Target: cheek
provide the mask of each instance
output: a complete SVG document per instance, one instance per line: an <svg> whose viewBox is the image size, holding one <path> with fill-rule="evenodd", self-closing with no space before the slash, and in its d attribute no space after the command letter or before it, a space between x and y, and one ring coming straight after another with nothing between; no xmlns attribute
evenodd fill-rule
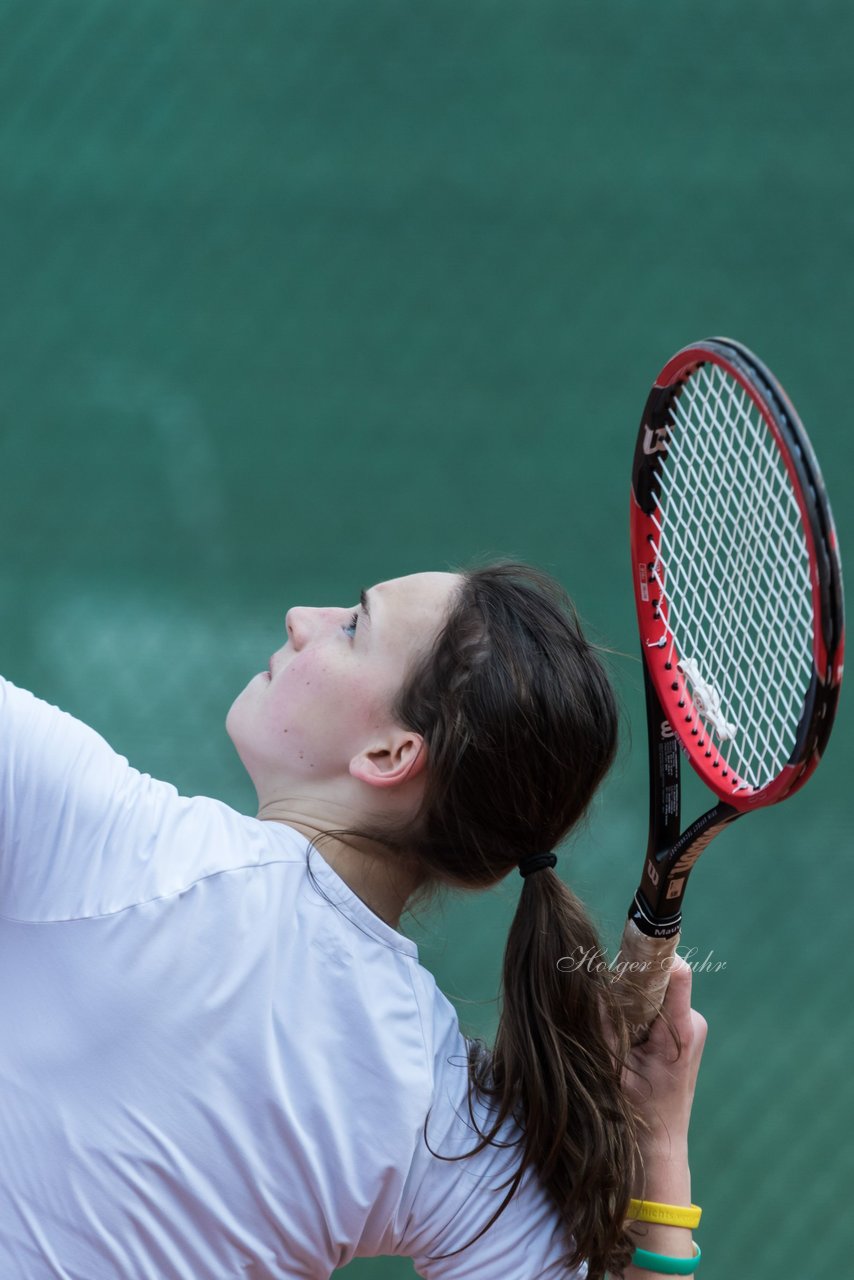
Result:
<svg viewBox="0 0 854 1280"><path fill-rule="evenodd" d="M279 673L270 692L274 698L270 726L281 735L287 729L291 746L296 738L312 742L318 747L327 740L330 747L349 744L354 732L358 735L380 722L379 699L368 672L355 672L350 664L335 661L335 656L319 651L301 654Z"/></svg>
<svg viewBox="0 0 854 1280"><path fill-rule="evenodd" d="M307 653L296 657L274 677L273 684L266 689L267 699L263 709L263 717L266 730L270 737L281 740L287 733L286 743L290 746L309 740L345 708L348 700L342 681L333 664L319 654Z"/></svg>

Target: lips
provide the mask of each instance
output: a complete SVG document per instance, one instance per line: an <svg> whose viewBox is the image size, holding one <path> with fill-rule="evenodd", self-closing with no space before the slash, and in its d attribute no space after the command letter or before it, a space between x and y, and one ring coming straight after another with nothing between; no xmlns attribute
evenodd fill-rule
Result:
<svg viewBox="0 0 854 1280"><path fill-rule="evenodd" d="M273 679L281 669L283 665L286 665L289 659L289 654L286 646L283 650L278 650L272 654L269 660L267 672L269 678Z"/></svg>

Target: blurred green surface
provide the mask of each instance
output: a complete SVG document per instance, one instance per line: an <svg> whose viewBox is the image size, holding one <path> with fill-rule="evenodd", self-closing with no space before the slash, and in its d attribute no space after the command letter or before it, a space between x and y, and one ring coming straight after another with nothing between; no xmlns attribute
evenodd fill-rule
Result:
<svg viewBox="0 0 854 1280"><path fill-rule="evenodd" d="M647 834L643 713L626 548L628 474L637 422L649 382L671 351L698 337L724 332L749 344L781 375L809 427L831 489L843 553L854 544L849 406L854 193L851 5L787 0L578 4L541 0L263 2L14 0L0 5L0 427L3 671L93 724L141 768L251 811L253 797L221 726L231 699L277 644L289 603L352 603L363 583L507 552L549 567L566 583L611 657L628 726L621 760L563 868L616 942ZM704 1279L841 1276L850 1272L854 1038L847 922L854 878L848 781L854 741L846 695L824 767L792 803L739 825L712 848L693 877L683 942L727 967L696 975L695 1001L711 1022L692 1138ZM473 1032L491 1033L502 937L518 891L510 882L490 896L449 903L414 927L422 952ZM352 1263L347 1276L390 1280L414 1274L405 1261Z"/></svg>

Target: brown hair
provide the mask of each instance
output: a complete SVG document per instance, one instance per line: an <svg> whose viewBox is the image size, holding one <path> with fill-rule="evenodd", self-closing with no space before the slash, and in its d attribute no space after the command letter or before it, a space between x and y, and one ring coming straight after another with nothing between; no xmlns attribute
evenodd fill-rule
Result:
<svg viewBox="0 0 854 1280"><path fill-rule="evenodd" d="M443 884L475 889L494 885L528 856L553 850L581 818L616 751L617 713L612 690L596 651L584 638L570 599L550 577L525 565L507 562L468 571L435 644L409 675L394 707L399 722L423 734L430 757L424 800L412 826L392 842L418 861L427 889ZM558 964L561 958L599 949L597 934L580 901L548 867L524 878L504 957L500 1022L492 1051L472 1042L469 1089L490 1103L490 1121L470 1155L495 1139L509 1117L521 1122L520 1157L503 1203L484 1231L506 1207L527 1170L534 1168L558 1209L566 1231L568 1268L587 1260L590 1280L626 1268L633 1248L624 1227L636 1164L635 1120L621 1084L621 1068L628 1041L604 971ZM605 1033L609 1016L617 1035Z"/></svg>

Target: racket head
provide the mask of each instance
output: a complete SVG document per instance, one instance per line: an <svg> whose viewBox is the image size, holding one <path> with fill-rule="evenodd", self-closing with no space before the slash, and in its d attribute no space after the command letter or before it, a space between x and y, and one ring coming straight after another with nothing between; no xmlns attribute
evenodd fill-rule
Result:
<svg viewBox="0 0 854 1280"><path fill-rule="evenodd" d="M716 795L740 812L776 802L798 790L819 763L833 723L843 671L844 611L838 542L825 487L810 441L791 402L770 371L744 345L717 337L683 348L666 363L650 392L639 429L632 476L631 543L635 595L642 650L659 701L693 768Z"/></svg>

